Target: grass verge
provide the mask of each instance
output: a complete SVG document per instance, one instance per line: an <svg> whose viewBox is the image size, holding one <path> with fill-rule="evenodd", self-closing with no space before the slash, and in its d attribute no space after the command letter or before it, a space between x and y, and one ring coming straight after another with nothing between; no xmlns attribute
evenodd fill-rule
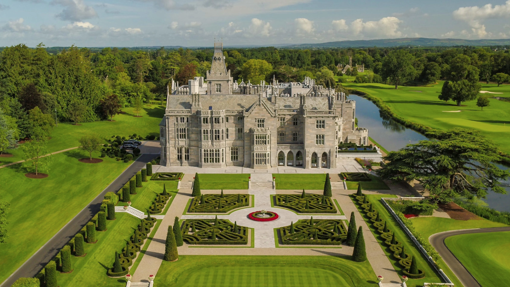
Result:
<svg viewBox="0 0 510 287"><path fill-rule="evenodd" d="M230 190L235 189L248 189L248 185L250 174L199 174L200 184L200 189L209 189L213 190L226 189Z"/></svg>
<svg viewBox="0 0 510 287"><path fill-rule="evenodd" d="M303 190L301 189L310 190L324 190L324 186L326 178L326 174L275 174L271 175L275 178L276 184L276 189L289 190Z"/></svg>

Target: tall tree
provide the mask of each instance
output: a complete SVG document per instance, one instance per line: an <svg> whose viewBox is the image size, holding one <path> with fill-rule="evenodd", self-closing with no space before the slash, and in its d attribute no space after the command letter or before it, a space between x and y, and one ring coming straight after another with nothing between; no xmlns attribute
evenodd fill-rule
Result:
<svg viewBox="0 0 510 287"><path fill-rule="evenodd" d="M86 135L81 137L79 140L81 147L81 149L88 152L89 154L89 159L92 160L92 153L100 150L103 142L97 135L98 134L89 134L91 135Z"/></svg>
<svg viewBox="0 0 510 287"><path fill-rule="evenodd" d="M44 138L37 138L20 145L23 152L25 162L23 163L26 168L33 172L37 175L42 170L49 171L49 163L51 156L44 156L49 153L47 151L47 140Z"/></svg>
<svg viewBox="0 0 510 287"><path fill-rule="evenodd" d="M457 195L474 195L480 198L484 198L489 190L499 193L506 194L504 190L499 183L509 177L509 172L502 170L495 164L501 160L498 148L492 141L482 136L477 131L457 129L446 132L438 132L430 133L429 136L439 140L429 140L421 141L417 144L411 144L396 152L391 152L384 158L387 163L384 168L377 171L382 178L402 182L409 182L415 179L431 192L431 199L442 202L448 202Z"/></svg>
<svg viewBox="0 0 510 287"><path fill-rule="evenodd" d="M175 217L174 224L174 233L177 247L178 246L183 246L182 230L181 229L179 219L178 217Z"/></svg>
<svg viewBox="0 0 510 287"><path fill-rule="evenodd" d="M509 78L509 75L504 73L498 73L493 76L493 80L498 84L498 88L501 84L508 82Z"/></svg>
<svg viewBox="0 0 510 287"><path fill-rule="evenodd" d="M415 57L405 50L394 50L387 55L383 61L381 77L388 78L395 85L395 89L398 89L398 86L410 80L414 79L415 70L413 66L414 58Z"/></svg>
<svg viewBox="0 0 510 287"><path fill-rule="evenodd" d="M327 173L325 182L323 195L328 197L332 197L332 189L330 179L329 173Z"/></svg>
<svg viewBox="0 0 510 287"><path fill-rule="evenodd" d="M445 82L443 87L442 92L439 98L446 101L450 99L454 100L459 107L462 102L476 99L481 89L481 85L479 82L479 71L475 66L471 65L471 59L465 55L458 55L451 61L447 77L449 81Z"/></svg>
<svg viewBox="0 0 510 287"><path fill-rule="evenodd" d="M346 240L346 244L349 246L354 246L356 240L357 234L355 216L354 212L351 212L350 220L349 222L347 236Z"/></svg>
<svg viewBox="0 0 510 287"><path fill-rule="evenodd" d="M482 96L479 96L477 102L477 106L482 108L481 109L483 112L483 108L490 105L490 101L488 96L486 95Z"/></svg>
<svg viewBox="0 0 510 287"><path fill-rule="evenodd" d="M264 60L255 59L251 59L244 63L242 67L242 76L245 82L251 81L252 84L260 84L261 81L266 79L266 78L271 72L273 68L271 64Z"/></svg>
<svg viewBox="0 0 510 287"><path fill-rule="evenodd" d="M363 262L367 260L366 249L365 244L362 227L360 226L358 230L354 247L353 254L352 256L354 261L359 262Z"/></svg>
<svg viewBox="0 0 510 287"><path fill-rule="evenodd" d="M7 237L7 214L9 207L9 203L0 201L0 243L5 243L5 241Z"/></svg>
<svg viewBox="0 0 510 287"><path fill-rule="evenodd" d="M178 252L175 237L172 226L168 226L167 236L165 246L165 251L164 258L162 258L166 261L177 261L178 259Z"/></svg>
<svg viewBox="0 0 510 287"><path fill-rule="evenodd" d="M85 115L87 111L87 107L83 100L74 99L69 105L68 108L68 117L73 121L75 125L83 121Z"/></svg>
<svg viewBox="0 0 510 287"><path fill-rule="evenodd" d="M138 97L135 97L134 106L134 111L136 115L136 116L140 116L140 111L142 110L143 106L143 102L140 96L136 96Z"/></svg>
<svg viewBox="0 0 510 287"><path fill-rule="evenodd" d="M20 102L25 110L28 111L38 107L42 110L43 110L47 109L44 103L42 95L39 91L35 84L31 83L25 86L24 86L20 93L19 98Z"/></svg>
<svg viewBox="0 0 510 287"><path fill-rule="evenodd" d="M186 65L181 69L180 70L176 76L176 79L179 83L179 85L186 85L188 84L188 80L193 79L197 74L197 65L193 63L190 63Z"/></svg>
<svg viewBox="0 0 510 287"><path fill-rule="evenodd" d="M44 138L48 138L55 125L55 121L51 114L45 114L38 108L40 107L36 107L29 111L29 118L31 122L32 126L30 131L30 135L32 139Z"/></svg>
<svg viewBox="0 0 510 287"><path fill-rule="evenodd" d="M9 148L15 147L18 139L19 139L19 133L17 125L15 119L12 118L4 114L2 109L0 109L0 155L4 152Z"/></svg>
<svg viewBox="0 0 510 287"><path fill-rule="evenodd" d="M113 117L121 112L121 106L118 95L113 94L109 96L108 96L101 101L101 104L103 112L110 120L113 120Z"/></svg>

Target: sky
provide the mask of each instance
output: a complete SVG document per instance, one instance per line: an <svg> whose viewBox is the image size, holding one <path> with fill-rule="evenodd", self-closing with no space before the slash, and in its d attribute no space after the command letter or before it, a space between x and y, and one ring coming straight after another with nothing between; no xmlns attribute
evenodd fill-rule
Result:
<svg viewBox="0 0 510 287"><path fill-rule="evenodd" d="M23 44L33 47L41 43L48 47L55 46L101 47L108 46L126 47L141 46L211 46L215 40L221 40L226 45L251 45L264 46L284 44L319 43L335 41L415 37L477 39L505 39L510 37L510 0L441 0L418 1L414 0L264 0L0 0L0 46Z"/></svg>

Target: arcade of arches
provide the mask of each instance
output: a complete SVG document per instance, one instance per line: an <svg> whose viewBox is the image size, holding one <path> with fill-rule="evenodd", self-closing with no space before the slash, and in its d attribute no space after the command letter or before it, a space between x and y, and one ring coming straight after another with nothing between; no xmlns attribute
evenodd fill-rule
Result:
<svg viewBox="0 0 510 287"><path fill-rule="evenodd" d="M278 166L284 166L303 167L304 163L303 154L301 151L294 152L289 150L286 154L283 150L278 153ZM328 158L328 154L324 151L320 157L317 152L313 152L311 156L311 168L329 168Z"/></svg>

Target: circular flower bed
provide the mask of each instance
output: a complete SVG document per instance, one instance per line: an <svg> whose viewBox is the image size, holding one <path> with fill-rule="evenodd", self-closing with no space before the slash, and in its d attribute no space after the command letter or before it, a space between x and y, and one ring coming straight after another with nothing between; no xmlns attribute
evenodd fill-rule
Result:
<svg viewBox="0 0 510 287"><path fill-rule="evenodd" d="M279 218L279 216L277 213L269 211L257 211L249 214L248 217L252 220L262 222L273 221Z"/></svg>

